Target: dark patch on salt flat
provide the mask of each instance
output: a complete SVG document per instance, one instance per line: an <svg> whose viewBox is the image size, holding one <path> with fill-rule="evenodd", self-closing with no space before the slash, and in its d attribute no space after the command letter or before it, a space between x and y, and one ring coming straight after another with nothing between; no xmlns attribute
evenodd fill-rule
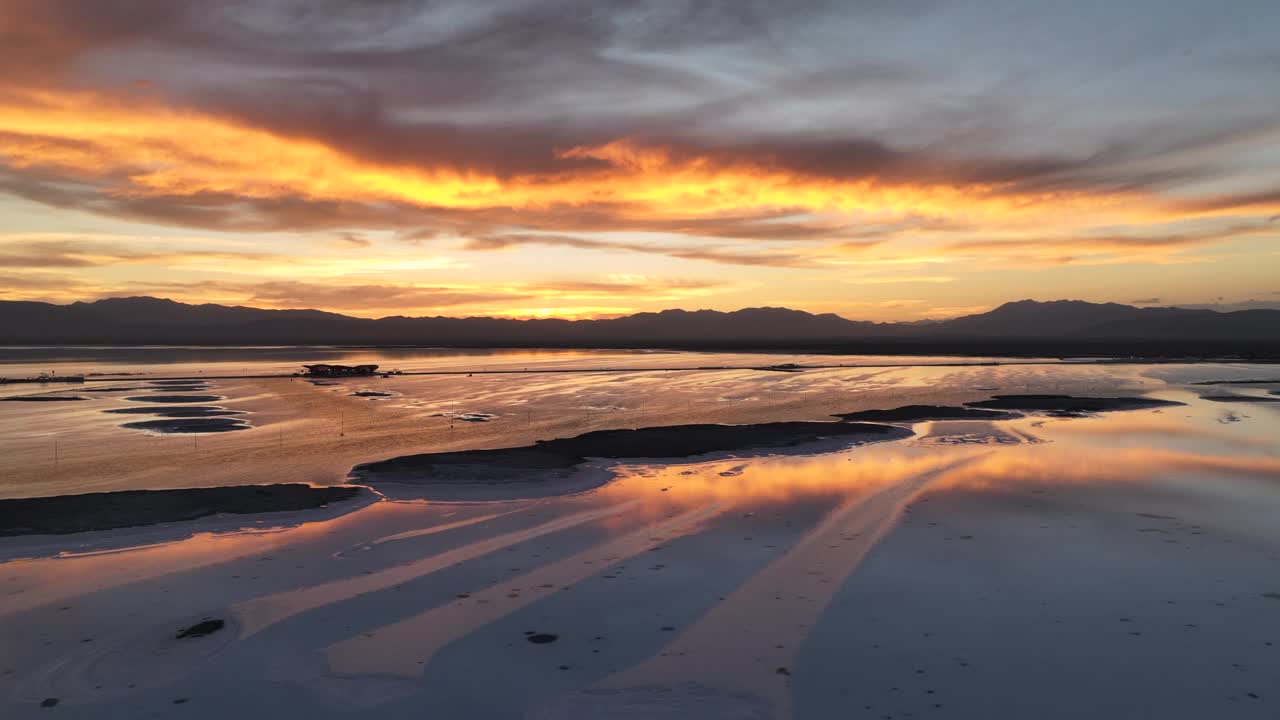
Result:
<svg viewBox="0 0 1280 720"><path fill-rule="evenodd" d="M277 484L167 490L140 490L33 498L0 500L0 537L33 534L61 534L191 520L219 513L239 514L310 509L351 498L364 491L360 488L347 486L317 488L300 484Z"/></svg>
<svg viewBox="0 0 1280 720"><path fill-rule="evenodd" d="M1240 395L1213 395L1211 396L1201 396L1203 400L1226 403L1280 403L1280 397Z"/></svg>
<svg viewBox="0 0 1280 720"><path fill-rule="evenodd" d="M420 454L357 465L351 475L365 482L466 484L480 481L490 483L526 481L540 472L569 470L593 458L615 459L632 458L686 458L716 452L791 447L833 438L899 439L911 436L913 432L899 426L841 422L778 422L748 425L699 424L595 431L573 437L541 441L529 446Z"/></svg>
<svg viewBox="0 0 1280 720"><path fill-rule="evenodd" d="M177 633L174 639L187 639L205 637L223 629L225 625L225 621L221 619L207 618L202 621L184 629Z"/></svg>
<svg viewBox="0 0 1280 720"><path fill-rule="evenodd" d="M80 401L87 400L87 398L69 395L32 395L30 396L20 396L0 398L0 401L23 402L50 402L73 401Z"/></svg>
<svg viewBox="0 0 1280 720"><path fill-rule="evenodd" d="M887 410L879 409L837 414L832 415L847 421L888 422L915 422L935 420L1001 420L1019 417L1016 413L965 407L922 405L910 405Z"/></svg>
<svg viewBox="0 0 1280 720"><path fill-rule="evenodd" d="M926 438L921 442L927 442L931 444L948 445L1017 445L1025 442L1022 438L1004 433L994 434L990 433L986 434L967 433L965 434L953 434L937 435Z"/></svg>
<svg viewBox="0 0 1280 720"><path fill-rule="evenodd" d="M352 396L361 397L369 397L373 398L378 397L390 397L394 395L392 392L373 391L358 391L351 393Z"/></svg>
<svg viewBox="0 0 1280 720"><path fill-rule="evenodd" d="M246 413L244 411L228 409L216 406L160 406L158 407L129 407L106 410L102 412L113 414L142 414L168 418L190 418L241 415Z"/></svg>
<svg viewBox="0 0 1280 720"><path fill-rule="evenodd" d="M149 381L150 385L158 385L162 386L169 385L187 385L199 383L201 384L209 382L201 379L183 379L160 379Z"/></svg>
<svg viewBox="0 0 1280 720"><path fill-rule="evenodd" d="M222 396L214 395L154 395L152 396L134 396L126 398L126 400L136 402L161 403L204 403L213 402L224 399Z"/></svg>
<svg viewBox="0 0 1280 720"><path fill-rule="evenodd" d="M498 415L480 412L443 412L431 414L431 417L441 417L468 422L488 422L498 418Z"/></svg>
<svg viewBox="0 0 1280 720"><path fill-rule="evenodd" d="M221 417L197 417L193 418L176 418L151 420L126 423L120 427L169 434L218 433L245 430L251 427L244 420Z"/></svg>
<svg viewBox="0 0 1280 720"><path fill-rule="evenodd" d="M997 395L989 400L965 403L967 407L1009 410L1044 411L1071 413L1119 411L1146 409L1185 405L1179 402L1139 397L1077 397L1065 395L1036 394L1024 395Z"/></svg>
<svg viewBox="0 0 1280 720"><path fill-rule="evenodd" d="M547 644L555 642L558 638L558 636L554 634L544 633L534 633L525 636L529 642L536 644Z"/></svg>
<svg viewBox="0 0 1280 720"><path fill-rule="evenodd" d="M118 387L96 388L91 388L80 390L80 392L93 393L126 392L146 391L153 390L154 388L142 386L132 386L128 387Z"/></svg>

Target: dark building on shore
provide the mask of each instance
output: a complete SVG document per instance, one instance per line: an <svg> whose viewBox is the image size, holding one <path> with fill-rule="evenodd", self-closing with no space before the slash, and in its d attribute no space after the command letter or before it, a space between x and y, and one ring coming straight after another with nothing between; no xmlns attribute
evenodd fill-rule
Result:
<svg viewBox="0 0 1280 720"><path fill-rule="evenodd" d="M376 374L379 365L370 364L353 366L330 364L313 364L303 366L306 370L306 375L317 377L339 377L370 376Z"/></svg>

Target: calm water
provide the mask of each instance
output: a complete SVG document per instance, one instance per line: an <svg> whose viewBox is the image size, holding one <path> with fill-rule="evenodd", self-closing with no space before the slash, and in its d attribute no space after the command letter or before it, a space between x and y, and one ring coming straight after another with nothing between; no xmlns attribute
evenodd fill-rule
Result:
<svg viewBox="0 0 1280 720"><path fill-rule="evenodd" d="M287 374L299 371L303 363L378 364L383 370L422 371L446 371L543 370L589 368L636 368L657 367L690 368L702 366L759 366L784 363L851 365L975 363L997 361L1016 364L1027 360L965 357L867 356L761 353L709 353L654 350L529 349L407 348L350 348L318 346L241 347L157 346L135 347L78 346L74 347L35 346L31 347L0 347L0 377L33 377L45 373L98 376L172 376L270 374Z"/></svg>
<svg viewBox="0 0 1280 720"><path fill-rule="evenodd" d="M1280 404L1212 401L1202 395L1265 396L1280 385L1200 386L1200 380L1275 376L1271 367L1239 365L1073 366L841 368L792 374L742 371L371 379L322 386L290 379L214 381L212 405L241 410L251 429L214 436L165 436L119 427L124 416L104 411L145 405L127 397L172 391L150 388L67 403L0 403L10 494L304 479L336 483L355 462L412 451L511 445L603 427L824 418L832 412L924 402L954 404L1000 392L1144 393L1186 405L1073 419L1032 415L1014 421L920 423L908 441L663 463L596 463L616 479L593 492L485 502L398 501L298 515L232 518L90 536L0 540L5 600L0 609L0 697L5 717L129 718L152 712L213 719L232 715L522 718L1143 717L1275 718L1280 702ZM204 639L176 641L176 631L207 616L225 620L225 629ZM56 463L46 450L54 436L63 441ZM599 360L555 354L550 363ZM489 415L483 423L459 420L467 412Z"/></svg>

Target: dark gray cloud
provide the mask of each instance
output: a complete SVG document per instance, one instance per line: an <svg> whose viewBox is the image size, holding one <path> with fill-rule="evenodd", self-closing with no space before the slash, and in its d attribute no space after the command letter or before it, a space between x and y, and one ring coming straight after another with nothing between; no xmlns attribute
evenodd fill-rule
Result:
<svg viewBox="0 0 1280 720"><path fill-rule="evenodd" d="M1149 251L1173 251L1269 232L1276 227L1275 221L1235 223L1196 230L1158 234L1133 234L1046 236L1034 236L1016 239L962 241L948 244L945 249L952 252L986 254L992 257L1001 257L1020 254L1029 254L1045 257L1045 253L1063 252L1094 253L1127 253Z"/></svg>
<svg viewBox="0 0 1280 720"><path fill-rule="evenodd" d="M1222 302L1191 304L1179 304L1178 307L1193 309L1204 309L1222 312L1233 312L1253 310L1280 310L1280 300L1268 300L1250 299L1236 302Z"/></svg>
<svg viewBox="0 0 1280 720"><path fill-rule="evenodd" d="M352 310L373 310L398 307L415 308L448 307L528 299L536 296L518 292L489 292L459 288L387 284L332 284L298 281L241 282L216 281L201 281L190 283L130 283L127 290L97 294L101 297L145 294L159 296L192 297L231 297L250 305L280 308L310 308L319 307Z"/></svg>
<svg viewBox="0 0 1280 720"><path fill-rule="evenodd" d="M1098 0L1062 5L1046 2L1016 14L1000 3L694 1L624 2L620 0L384 1L8 0L0 33L0 64L10 71L0 86L87 88L128 95L143 81L146 94L295 137L313 138L372 162L410 167L449 167L507 177L590 176L610 169L604 160L564 150L624 139L639 147L662 147L677 162L756 166L818 178L948 186L976 194L1036 195L1063 192L1152 192L1195 186L1176 206L1186 212L1273 207L1280 199L1273 190L1241 194L1211 190L1242 172L1240 158L1275 134L1280 95L1273 66L1238 59L1273 54L1267 41L1280 33L1280 8L1258 0L1222 13L1193 2L1154 2L1118 8ZM739 239L850 239L858 229L702 219L660 227L605 206L556 208L503 221L501 207L473 214L387 204L253 199L231 195L133 196L102 191L112 178L77 181L23 167L0 179L0 190L61 207L75 207L122 218L224 230L466 228L474 234L494 225L565 232L634 228Z"/></svg>
<svg viewBox="0 0 1280 720"><path fill-rule="evenodd" d="M572 280L513 285L507 288L491 290L473 287L434 286L388 283L360 283L293 281L264 281L250 282L210 280L189 283L131 282L126 289L103 291L81 287L81 292L94 297L111 297L143 294L181 298L220 298L226 301L264 307L301 309L319 307L353 311L374 311L392 308L428 309L515 302L533 302L566 295L617 297L675 296L724 288L728 284L717 281L643 277L633 282L605 280L594 281ZM59 289L57 283L47 278L43 283L27 283L18 287L24 289Z"/></svg>
<svg viewBox="0 0 1280 720"><path fill-rule="evenodd" d="M803 254L788 252L750 252L733 248L708 246L662 244L646 242L631 242L603 240L573 236L517 233L475 236L464 243L463 249L476 251L499 250L522 246L551 246L590 250L620 251L656 254L683 259L706 261L731 265L785 267L814 267L814 258Z"/></svg>
<svg viewBox="0 0 1280 720"><path fill-rule="evenodd" d="M59 294L83 289L87 286L77 278L63 273L33 272L28 270L20 273L0 272L0 296L18 294L28 297L32 293L48 293Z"/></svg>
<svg viewBox="0 0 1280 720"><path fill-rule="evenodd" d="M86 268L125 264L164 264L195 260L217 260L236 261L272 259L279 256L264 253L217 251L206 251L175 248L171 250L141 249L121 243L71 239L19 238L0 241L0 268Z"/></svg>
<svg viewBox="0 0 1280 720"><path fill-rule="evenodd" d="M1280 188L1248 192L1228 193L1207 196L1176 201L1172 204L1178 209L1189 212L1202 212L1231 210L1242 211L1273 208L1280 206Z"/></svg>
<svg viewBox="0 0 1280 720"><path fill-rule="evenodd" d="M370 239L361 235L351 232L339 232L335 237L340 242L353 247L362 248L370 247L373 243Z"/></svg>

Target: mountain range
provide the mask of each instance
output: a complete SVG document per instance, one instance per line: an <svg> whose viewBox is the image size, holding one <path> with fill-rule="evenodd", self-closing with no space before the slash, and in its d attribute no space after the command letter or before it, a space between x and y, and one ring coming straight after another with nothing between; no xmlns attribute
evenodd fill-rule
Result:
<svg viewBox="0 0 1280 720"><path fill-rule="evenodd" d="M278 310L210 304L192 305L151 297L126 297L60 305L36 302L0 301L0 345L97 344L295 345L312 344L377 345L676 347L685 346L836 347L851 352L901 345L973 346L980 354L983 344L996 348L1014 343L1035 344L1075 342L1085 351L1092 347L1137 347L1144 344L1188 343L1199 346L1274 345L1280 337L1280 310L1216 311L1170 307L1142 308L1112 303L1101 304L1070 300L1010 302L988 312L933 322L889 323L849 320L834 314L813 314L793 309L765 307L728 312L672 310L593 320L409 317L360 318L316 310Z"/></svg>

